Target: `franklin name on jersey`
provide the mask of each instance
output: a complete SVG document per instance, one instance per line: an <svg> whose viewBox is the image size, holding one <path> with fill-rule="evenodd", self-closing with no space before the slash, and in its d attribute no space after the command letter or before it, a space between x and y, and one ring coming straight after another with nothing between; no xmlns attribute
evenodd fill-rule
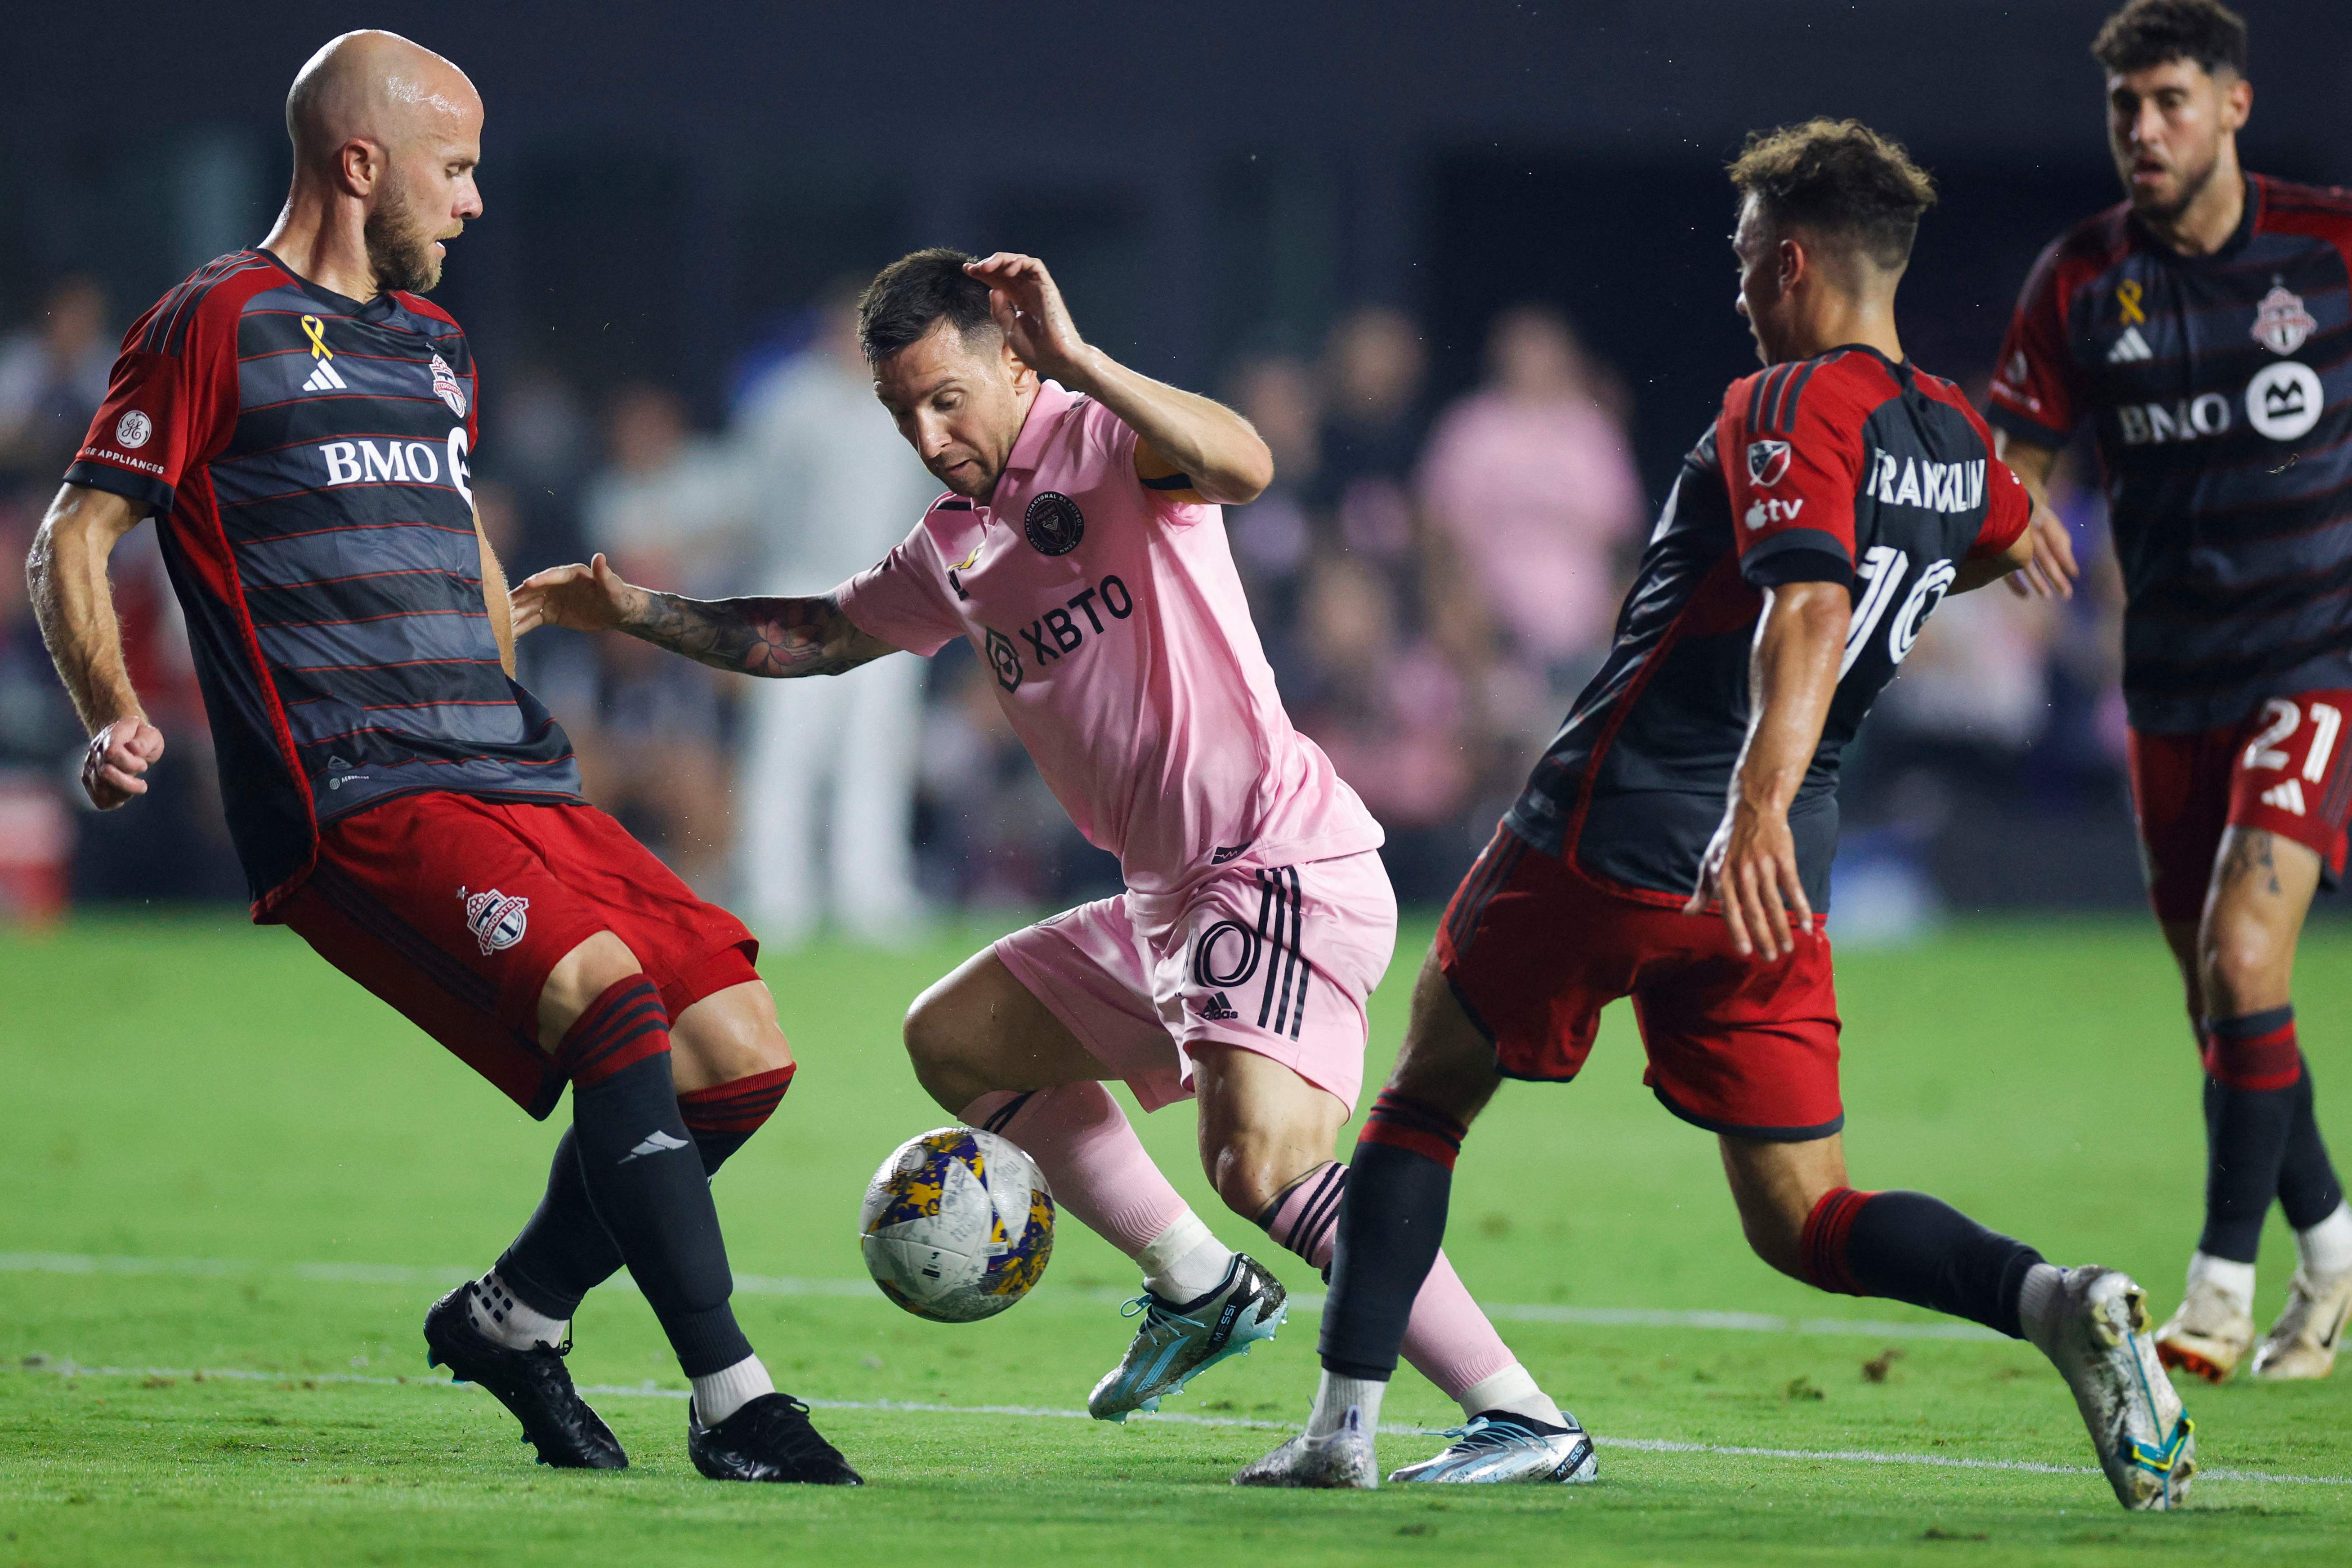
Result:
<svg viewBox="0 0 2352 1568"><path fill-rule="evenodd" d="M1697 883L1702 855L1719 821L1750 718L1750 652L1765 589L1804 580L1846 584L1853 600L1837 689L1815 755L1789 814L1807 897L1822 910L1838 826L1834 791L1841 753L1969 558L2001 553L2023 532L2032 507L2021 483L1990 456L1988 430L1953 384L1850 346L1812 360L1781 364L1732 384L1717 423L1686 458L1645 552L1605 664L1581 694L1507 817L1517 834L1615 892L1677 907Z"/></svg>

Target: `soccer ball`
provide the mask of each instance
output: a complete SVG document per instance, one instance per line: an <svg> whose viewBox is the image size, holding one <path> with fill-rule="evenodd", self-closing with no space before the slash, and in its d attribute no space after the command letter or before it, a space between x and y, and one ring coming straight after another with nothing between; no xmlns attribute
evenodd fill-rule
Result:
<svg viewBox="0 0 2352 1568"><path fill-rule="evenodd" d="M869 1184L861 1210L860 1238L865 1261L882 1293L908 1311L934 1321L962 1322L988 1318L1015 1303L1038 1282L1050 1258L1055 1210L1046 1183L1028 1155L1006 1140L985 1131L959 1126L928 1132L903 1144L885 1162Z"/></svg>

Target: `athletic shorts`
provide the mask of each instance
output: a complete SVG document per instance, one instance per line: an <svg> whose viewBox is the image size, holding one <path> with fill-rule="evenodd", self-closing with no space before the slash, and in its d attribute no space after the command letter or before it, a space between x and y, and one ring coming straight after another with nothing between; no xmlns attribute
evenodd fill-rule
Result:
<svg viewBox="0 0 2352 1568"><path fill-rule="evenodd" d="M1694 914L1612 894L1556 858L1531 847L1506 826L1499 829L1449 904L1434 944L1442 971L1473 1023L1495 1044L1498 1071L1510 1078L1566 1082L1583 1069L1605 1005L1630 995L1649 1059L1643 1080L1669 1112L1706 1131L1754 1139L1798 1142L1827 1137L1843 1126L1838 1072L1840 1031L1829 942L1821 920L1791 955L1771 963L1737 954L1720 914Z"/></svg>
<svg viewBox="0 0 2352 1568"><path fill-rule="evenodd" d="M2343 733L2352 709L2352 690L2319 690L2270 700L2244 721L2200 732L2175 734L2130 731L2128 757L2130 780L2150 902L2160 921L2195 924L2200 918L2221 839L2230 826L2263 829L2311 848L2322 859L2324 885L2335 889L2346 867L2347 816L2352 816L2352 736Z"/></svg>
<svg viewBox="0 0 2352 1568"><path fill-rule="evenodd" d="M410 1019L539 1120L558 1102L568 1075L537 1040L537 1002L549 973L566 954L600 931L618 935L657 986L671 1018L706 995L756 978L757 941L735 917L702 900L613 818L588 805L506 804L453 793L433 792L397 796L323 827L315 868L277 914L330 963Z"/></svg>
<svg viewBox="0 0 2352 1568"><path fill-rule="evenodd" d="M1393 892L1378 854L1370 851L1300 866L1227 869L1177 895L1127 894L1078 907L999 940L992 950L1013 976L1045 1005L1149 1111L1192 1095L1196 1054L1202 1046L1234 1046L1280 1062L1354 1110L1360 1090L1368 1031L1366 1003L1392 958L1398 916Z"/></svg>

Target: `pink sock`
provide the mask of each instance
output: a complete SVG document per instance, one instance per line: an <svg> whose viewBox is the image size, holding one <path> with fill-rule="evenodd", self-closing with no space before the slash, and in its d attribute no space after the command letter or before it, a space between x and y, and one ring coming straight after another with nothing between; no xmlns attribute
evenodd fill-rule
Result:
<svg viewBox="0 0 2352 1568"><path fill-rule="evenodd" d="M1120 1107L1100 1084L1085 1081L1026 1094L1000 1090L982 1097L961 1113L965 1124L1001 1133L1031 1155L1045 1174L1057 1205L1132 1258L1192 1211L1149 1157Z"/></svg>
<svg viewBox="0 0 2352 1568"><path fill-rule="evenodd" d="M1516 1359L1473 1300L1442 1250L1414 1300L1402 1348L1404 1359L1455 1400L1482 1381L1516 1364ZM1345 1187L1346 1166L1331 1161L1297 1180L1255 1218L1276 1241L1319 1269L1328 1267L1333 1251L1339 1202Z"/></svg>

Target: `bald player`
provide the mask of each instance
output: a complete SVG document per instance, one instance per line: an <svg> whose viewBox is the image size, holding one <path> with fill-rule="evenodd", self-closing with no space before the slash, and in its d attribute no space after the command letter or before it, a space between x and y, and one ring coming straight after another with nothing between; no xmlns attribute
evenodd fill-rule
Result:
<svg viewBox="0 0 2352 1568"><path fill-rule="evenodd" d="M478 380L466 337L424 294L438 282L446 242L484 210L476 182L483 104L449 61L387 32L353 32L330 42L301 69L286 103L295 170L287 205L263 244L215 259L165 296L130 329L101 409L41 528L29 561L33 596L53 658L91 736L80 778L98 809L132 805L166 744L129 680L106 573L110 551L152 515L198 664L229 825L260 923L282 923L541 1120L572 1085L572 1112L539 1208L495 1268L436 1302L425 1321L429 1359L498 1396L549 1465L616 1469L626 1456L565 1371L569 1318L585 1291L626 1263L692 1382L688 1447L712 1479L856 1484L860 1479L772 1381L730 1313L731 1278L707 1177L768 1118L794 1071L745 927L688 889L610 818L585 804L570 742L545 709L515 681L507 584L474 515L467 468L478 437Z"/></svg>

